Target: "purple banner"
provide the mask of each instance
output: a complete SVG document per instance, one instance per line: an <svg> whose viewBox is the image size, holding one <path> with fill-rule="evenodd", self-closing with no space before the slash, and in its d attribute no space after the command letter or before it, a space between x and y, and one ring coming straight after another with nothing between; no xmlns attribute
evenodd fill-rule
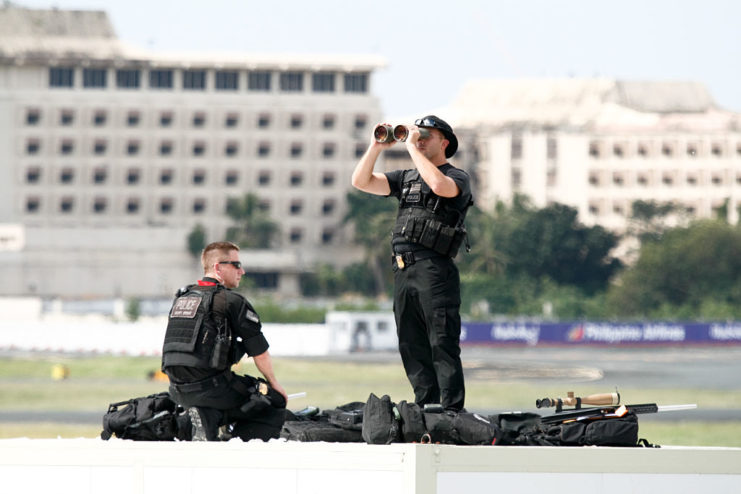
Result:
<svg viewBox="0 0 741 494"><path fill-rule="evenodd" d="M588 322L549 323L507 322L488 323L480 322L464 322L462 326L461 343L466 344L524 345L533 346L541 344L574 345L631 345L684 344L741 344L741 322L723 323L680 323L658 322L629 323Z"/></svg>

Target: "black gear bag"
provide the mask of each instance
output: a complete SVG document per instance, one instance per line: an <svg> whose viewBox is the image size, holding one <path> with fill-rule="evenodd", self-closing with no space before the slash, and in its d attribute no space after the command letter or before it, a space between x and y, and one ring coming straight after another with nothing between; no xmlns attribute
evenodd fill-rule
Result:
<svg viewBox="0 0 741 494"><path fill-rule="evenodd" d="M172 401L167 391L147 396L110 404L108 410L103 417L103 430L101 434L101 439L108 440L114 435L120 439L127 439L143 441L158 441L189 440L190 423L182 407Z"/></svg>

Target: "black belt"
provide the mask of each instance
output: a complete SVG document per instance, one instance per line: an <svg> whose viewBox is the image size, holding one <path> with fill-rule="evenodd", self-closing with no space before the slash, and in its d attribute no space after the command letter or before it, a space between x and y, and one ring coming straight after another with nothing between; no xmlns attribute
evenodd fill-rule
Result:
<svg viewBox="0 0 741 494"><path fill-rule="evenodd" d="M392 261L396 266L398 268L402 270L420 261L436 257L445 257L444 255L430 250L416 251L411 251L396 253L392 254Z"/></svg>
<svg viewBox="0 0 741 494"><path fill-rule="evenodd" d="M180 393L194 393L212 389L228 384L231 380L232 376L231 371L228 370L220 374L198 381L191 383L177 384L171 382L170 386L176 391Z"/></svg>

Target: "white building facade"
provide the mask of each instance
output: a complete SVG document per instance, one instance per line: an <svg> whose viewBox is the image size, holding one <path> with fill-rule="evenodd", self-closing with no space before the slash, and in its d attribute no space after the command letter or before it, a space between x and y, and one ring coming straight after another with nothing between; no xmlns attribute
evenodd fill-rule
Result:
<svg viewBox="0 0 741 494"><path fill-rule="evenodd" d="M0 294L83 296L167 296L200 273L197 263L186 250L186 238L198 223L206 228L208 241L222 239L231 222L226 213L227 201L251 193L281 229L274 251L243 253L242 259L260 287L291 295L298 292L298 275L321 263L346 264L357 256L343 222L352 168L367 146L373 123L380 121L380 105L371 92L371 73L384 65L382 60L368 56L277 56L151 53L127 47L117 39L105 13L90 11L32 10L0 6L0 264L5 275Z"/></svg>
<svg viewBox="0 0 741 494"><path fill-rule="evenodd" d="M618 232L626 231L634 200L672 202L685 208L691 217L706 218L723 213L731 223L738 223L741 201L741 115L717 108L705 88L697 83L629 82L602 79L516 80L471 81L447 109L455 128L468 129L477 144L475 165L479 191L477 204L484 209L492 209L497 201L510 202L516 193L528 196L538 208L556 202L576 207L583 223L600 225Z"/></svg>

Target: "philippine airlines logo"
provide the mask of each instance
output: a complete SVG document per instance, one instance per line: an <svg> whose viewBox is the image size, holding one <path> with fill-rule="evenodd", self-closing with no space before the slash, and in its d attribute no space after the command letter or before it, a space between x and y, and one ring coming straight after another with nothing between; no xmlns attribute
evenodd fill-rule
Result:
<svg viewBox="0 0 741 494"><path fill-rule="evenodd" d="M567 336L567 340L571 342L578 342L583 341L585 333L583 325L578 325L573 327L568 331Z"/></svg>

